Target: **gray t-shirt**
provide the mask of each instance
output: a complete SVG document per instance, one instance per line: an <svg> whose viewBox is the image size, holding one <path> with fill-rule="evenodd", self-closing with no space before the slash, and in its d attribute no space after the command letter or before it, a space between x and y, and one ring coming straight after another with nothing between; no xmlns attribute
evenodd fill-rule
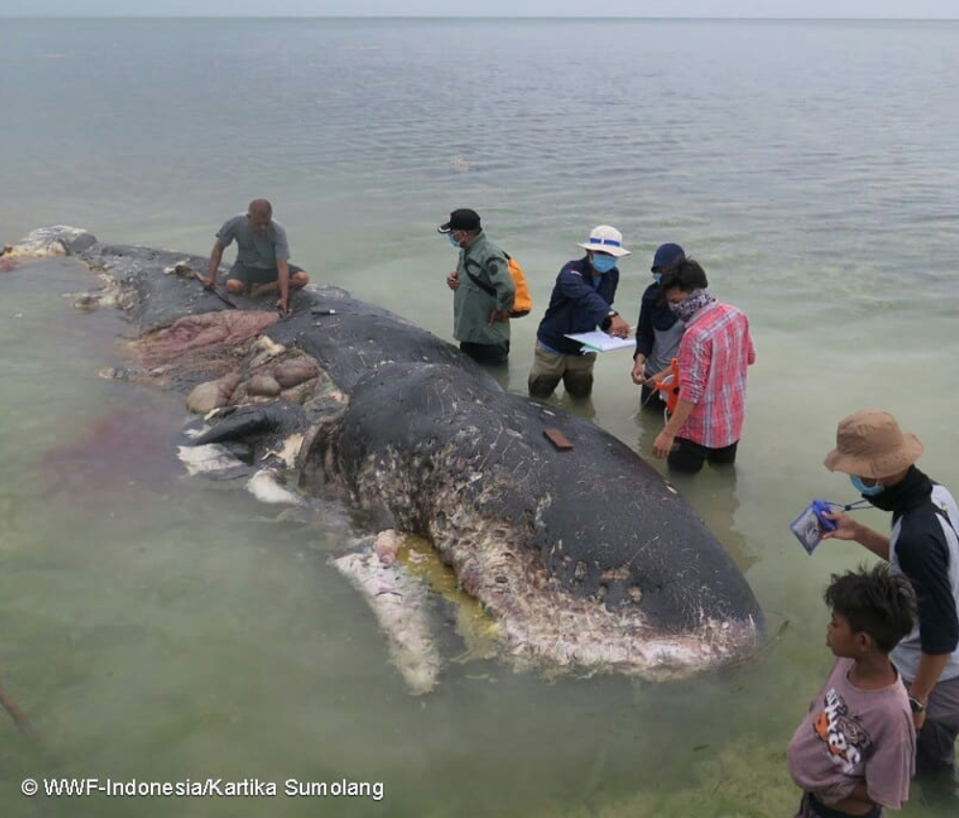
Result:
<svg viewBox="0 0 959 818"><path fill-rule="evenodd" d="M837 660L823 688L812 702L809 712L789 744L787 755L790 775L797 786L829 806L848 796L857 782L865 781L870 800L889 809L899 809L908 798L910 779L914 771L915 731L905 687L900 678L887 687L876 690L862 690L849 683L848 674L854 664L853 660L842 658Z"/></svg>
<svg viewBox="0 0 959 818"><path fill-rule="evenodd" d="M216 235L218 241L225 249L236 239L238 247L236 264L259 269L274 269L277 265L277 261L289 261L290 253L286 233L281 224L273 220L265 231L261 233L254 231L250 226L246 214L240 214L226 221Z"/></svg>
<svg viewBox="0 0 959 818"><path fill-rule="evenodd" d="M678 357L678 351L681 339L685 329L685 323L681 320L677 320L669 329L665 330L654 329L654 340L652 350L644 368L645 373L649 376L657 374L669 368L673 358Z"/></svg>

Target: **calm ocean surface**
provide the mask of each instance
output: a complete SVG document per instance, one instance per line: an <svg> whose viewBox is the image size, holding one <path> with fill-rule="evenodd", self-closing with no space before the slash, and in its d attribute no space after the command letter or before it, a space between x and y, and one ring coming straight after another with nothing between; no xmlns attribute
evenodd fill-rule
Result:
<svg viewBox="0 0 959 818"><path fill-rule="evenodd" d="M88 228L103 240L208 253L218 226L255 196L268 196L289 233L294 259L320 283L337 283L450 339L451 298L443 279L456 260L435 226L455 206L477 208L490 235L522 261L532 284L535 316L515 323L509 389L524 393L535 331L557 271L598 222L619 226L634 254L623 264L618 309L634 315L656 245L676 240L705 265L715 295L746 310L760 358L750 374L747 424L734 483L708 470L681 488L746 573L769 619L770 645L746 668L662 687L613 678L551 682L478 661L449 664L439 690L422 700L407 695L369 610L326 562L351 536L341 508L308 525L284 517L238 489L185 480L172 448L184 412L179 398L97 378L98 368L122 361L126 326L116 313L79 314L63 296L90 288L91 274L70 264L0 274L0 683L16 696L71 776L150 780L383 781L385 799L25 799L19 781L51 769L0 717L0 815L6 816L551 816L763 818L791 815L797 796L785 769L785 747L830 665L821 592L831 573L865 562L866 552L852 544L828 544L809 559L787 527L812 496L851 501L849 483L821 466L839 418L862 407L887 407L926 443L925 470L959 491L959 97L959 24L854 22L299 20L95 21L3 20L0 56L0 242L10 243L37 226L62 223ZM638 417L628 352L603 356L591 405L575 407L646 456L660 427L656 418ZM918 785L903 816L955 816L955 806L930 806Z"/></svg>

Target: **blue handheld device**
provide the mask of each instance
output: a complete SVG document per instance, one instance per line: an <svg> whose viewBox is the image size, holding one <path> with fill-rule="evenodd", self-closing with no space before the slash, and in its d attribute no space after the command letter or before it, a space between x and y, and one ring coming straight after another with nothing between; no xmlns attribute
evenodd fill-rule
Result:
<svg viewBox="0 0 959 818"><path fill-rule="evenodd" d="M836 524L824 516L824 512L831 511L830 503L823 499L816 498L812 501L810 505L816 516L824 531L830 532L836 530Z"/></svg>

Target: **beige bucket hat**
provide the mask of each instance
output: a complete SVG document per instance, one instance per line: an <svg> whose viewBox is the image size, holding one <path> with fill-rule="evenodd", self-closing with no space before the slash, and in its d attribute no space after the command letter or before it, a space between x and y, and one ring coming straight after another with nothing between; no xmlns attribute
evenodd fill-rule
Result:
<svg viewBox="0 0 959 818"><path fill-rule="evenodd" d="M887 412L879 410L862 410L841 420L837 428L836 447L825 456L824 464L831 471L840 471L848 474L879 479L899 473L915 463L925 450L916 435L902 432L894 416Z"/></svg>

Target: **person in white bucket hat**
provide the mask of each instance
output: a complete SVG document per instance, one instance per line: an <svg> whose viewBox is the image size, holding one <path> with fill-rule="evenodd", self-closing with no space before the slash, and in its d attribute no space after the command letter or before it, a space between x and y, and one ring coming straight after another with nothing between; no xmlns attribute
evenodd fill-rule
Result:
<svg viewBox="0 0 959 818"><path fill-rule="evenodd" d="M586 241L577 245L587 250L585 257L569 261L560 271L552 292L549 305L538 329L533 364L527 381L530 397L548 398L562 379L568 394L574 397L588 397L591 393L596 352L585 353L581 344L564 336L593 331L598 327L612 335L624 338L629 335L629 325L612 307L619 280L618 261L631 253L624 246L621 232L608 224L594 227Z"/></svg>
<svg viewBox="0 0 959 818"><path fill-rule="evenodd" d="M590 251L608 254L618 258L630 255L631 251L624 248L622 234L614 227L607 225L600 225L592 230L587 241L577 245Z"/></svg>
<svg viewBox="0 0 959 818"><path fill-rule="evenodd" d="M872 506L892 514L892 531L888 537L846 514L826 513L837 527L823 538L856 541L910 579L919 597L919 624L890 654L909 693L917 735L916 772L924 781L924 793L927 797L937 789L946 790L945 797L954 806L957 800L951 794L956 760L955 745L959 732L959 532L959 510L951 493L915 467L924 449L917 436L902 431L894 416L882 410L862 410L841 420L836 431L836 446L825 456L825 468L847 474L856 489Z"/></svg>

